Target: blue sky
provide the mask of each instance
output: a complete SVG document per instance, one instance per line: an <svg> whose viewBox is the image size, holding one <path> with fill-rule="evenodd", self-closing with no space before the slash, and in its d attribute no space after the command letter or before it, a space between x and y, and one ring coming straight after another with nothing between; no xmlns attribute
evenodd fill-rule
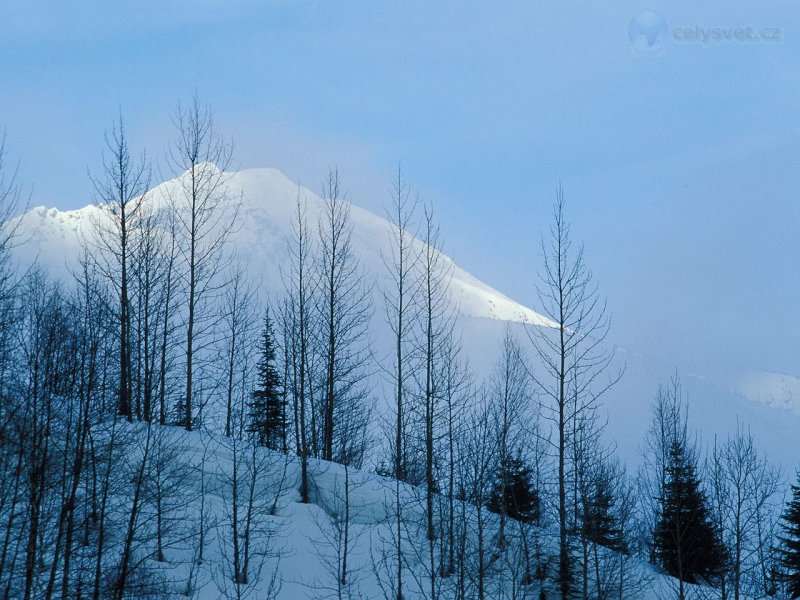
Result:
<svg viewBox="0 0 800 600"><path fill-rule="evenodd" d="M88 171L100 168L103 135L121 108L134 143L159 163L171 133L170 116L177 101L195 92L213 106L220 129L235 142L238 167L273 166L316 190L329 165L338 165L352 201L380 213L399 160L422 198L434 202L442 224L446 251L467 269L509 295L534 307L539 233L546 228L556 185L564 185L574 235L585 243L587 257L614 314L613 340L685 369L760 368L800 375L797 335L800 300L800 164L800 13L793 2L668 2L254 2L5 2L0 20L0 123L6 127L11 160L19 160L21 180L33 188L33 203L75 208L91 200ZM629 39L630 21L643 12L655 12L663 23L659 52L641 52ZM734 39L736 27L779 39ZM716 32L720 40L686 40L685 32Z"/></svg>

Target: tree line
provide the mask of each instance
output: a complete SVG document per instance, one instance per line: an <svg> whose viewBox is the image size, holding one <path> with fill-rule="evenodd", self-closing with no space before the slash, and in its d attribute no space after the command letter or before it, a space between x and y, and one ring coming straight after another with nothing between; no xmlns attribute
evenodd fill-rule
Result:
<svg viewBox="0 0 800 600"><path fill-rule="evenodd" d="M293 490L301 503L323 503L317 475L325 462L343 466L330 521L320 524L329 581L310 584L316 597L356 598L366 574L351 558L359 536L351 526L357 482L351 470L371 470L385 478L389 510L373 546L371 574L385 598L635 598L651 585L658 571L671 576L664 597L800 598L800 487L794 486L784 507L784 477L758 450L745 426L704 452L689 426L688 408L677 378L658 388L638 470L629 472L604 434L603 399L624 374L607 339L612 322L581 248L571 237L563 190L557 189L549 230L542 235L538 299L548 325L526 325L522 339L507 327L492 373L480 378L462 348L458 308L450 291L453 264L445 257L433 208L421 202L398 170L386 212L392 227L381 281L371 285L352 245L351 207L338 171L332 168L322 187L322 212L310 223L306 200L297 196L281 286L264 299L232 250L241 200L228 184L233 146L218 132L210 109L194 98L173 113L174 137L164 161L177 178L154 196L149 159L132 151L122 117L106 136L103 171L91 177L99 210L71 277L57 280L36 265L20 267L12 254L18 241L14 217L23 200L21 186L0 157L0 366L0 593L5 598L122 598L194 594L211 580L223 597L280 597L281 502ZM391 333L391 355L376 356L369 331L379 318ZM227 449L224 467L212 467L212 437ZM211 544L223 559L215 567L207 565Z"/></svg>

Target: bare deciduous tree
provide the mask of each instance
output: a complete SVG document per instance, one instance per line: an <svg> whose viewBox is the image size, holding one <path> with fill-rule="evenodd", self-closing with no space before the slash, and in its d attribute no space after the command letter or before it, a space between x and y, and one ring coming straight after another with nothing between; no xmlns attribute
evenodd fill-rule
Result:
<svg viewBox="0 0 800 600"><path fill-rule="evenodd" d="M119 384L118 413L131 421L134 415L133 400L133 379L131 331L132 316L131 311L130 284L134 238L139 225L141 208L150 183L150 169L143 156L137 164L131 156L126 135L125 124L121 116L118 122L106 136L106 145L109 153L104 162L104 173L102 178L93 178L95 193L105 209L96 222L96 240L101 251L98 259L102 271L116 292L118 308Z"/></svg>
<svg viewBox="0 0 800 600"><path fill-rule="evenodd" d="M382 257L390 279L390 284L383 291L386 318L392 332L394 343L393 369L385 371L394 388L394 420L393 437L394 461L392 474L395 480L395 546L397 551L395 591L397 600L403 599L402 582L403 559L402 554L402 503L400 499L401 482L405 480L407 467L406 444L407 400L412 357L415 308L414 304L417 290L416 268L419 257L412 231L415 203L411 201L409 189L402 176L399 168L397 179L393 184L391 205L388 211L393 227L391 237L391 255Z"/></svg>
<svg viewBox="0 0 800 600"><path fill-rule="evenodd" d="M225 406L224 433L230 437L233 433L233 414L235 405L243 392L247 393L251 390L245 390L247 379L243 379L240 366L244 360L244 354L251 352L255 346L256 324L256 296L255 291L246 279L246 274L237 266L231 276L231 280L224 293L221 323L222 330L220 339L221 347L220 356L223 364L222 375L222 385L223 405Z"/></svg>
<svg viewBox="0 0 800 600"><path fill-rule="evenodd" d="M323 189L324 208L319 223L319 271L317 277L319 290L316 296L318 304L318 337L324 358L324 399L322 403L322 459L360 467L364 455L370 410L368 404L369 396L364 384L371 355L367 337L368 328L372 312L369 291L351 242L352 232L351 209L342 189L338 171L334 169L330 171Z"/></svg>
<svg viewBox="0 0 800 600"><path fill-rule="evenodd" d="M321 492L325 497L320 497L319 502L325 513L321 515L315 515L314 519L319 535L315 537L315 553L327 576L308 583L317 599L329 598L339 600L347 600L364 598L360 592L360 583L363 577L363 565L353 564L352 554L358 547L364 530L353 528L353 523L358 517L362 506L352 498L369 481L359 474L354 479L348 465L344 463L341 476L333 475L332 489Z"/></svg>
<svg viewBox="0 0 800 600"><path fill-rule="evenodd" d="M172 264L169 253L172 241L169 230L165 232L165 215L163 211L155 209L150 201L138 208L138 228L131 237L132 277L135 288L131 293L133 338L131 342L133 357L133 377L135 382L134 411L139 418L148 421L165 422L164 400L160 398L160 380L166 381L170 375L166 372L170 364L165 360L159 361L160 347L163 342L160 329L163 321L171 318L172 306L169 287Z"/></svg>
<svg viewBox="0 0 800 600"><path fill-rule="evenodd" d="M773 537L774 525L778 518L780 509L780 498L778 493L781 482L781 472L770 465L766 458L757 451L752 436L748 430L739 425L736 432L728 437L719 447L715 444L707 465L711 483L711 496L717 523L728 551L727 572L722 579L721 593L726 597L728 585L734 600L747 596L757 597L768 593L769 577L767 570L769 552Z"/></svg>
<svg viewBox="0 0 800 600"><path fill-rule="evenodd" d="M439 498L442 527L442 534L440 538L440 576L447 577L456 573L456 495L458 491L458 441L463 433L465 417L470 403L475 400L472 372L462 357L461 344L452 330L446 339L443 351L439 377L441 381L441 418L443 422L439 436L441 448L441 471L446 479L446 486Z"/></svg>
<svg viewBox="0 0 800 600"><path fill-rule="evenodd" d="M639 495L643 504L642 511L642 535L645 539L649 552L648 559L651 563L655 563L654 551L651 543L658 513L658 499L664 497L667 483L670 447L675 440L688 440L688 414L684 403L679 380L675 376L669 383L660 385L651 407L652 420L646 435L642 449L643 459L638 475Z"/></svg>
<svg viewBox="0 0 800 600"><path fill-rule="evenodd" d="M460 556L460 569L464 570L464 581L470 585L470 589L465 596L483 600L487 598L488 577L490 564L490 548L489 533L490 529L485 508L490 494L492 467L497 459L497 442L491 416L491 405L487 390L482 389L469 417L469 427L460 443L463 493L462 497L469 503L469 512L465 509L463 513L465 535L464 548L465 552ZM474 547L467 541L466 536L473 538Z"/></svg>
<svg viewBox="0 0 800 600"><path fill-rule="evenodd" d="M505 466L510 458L525 444L525 424L530 421L525 416L531 416L532 401L532 393L526 360L522 349L507 326L501 344L501 354L490 381L490 389L492 405L492 422L497 435L498 465ZM505 543L505 530L507 515L511 507L505 505L506 491L504 487L500 491L498 546L503 550ZM501 487L506 485L505 478L501 478Z"/></svg>
<svg viewBox="0 0 800 600"><path fill-rule="evenodd" d="M225 507L225 534L218 537L223 561L220 574L215 579L219 592L227 598L242 599L253 596L269 599L278 597L281 585L278 575L280 549L275 547L274 542L279 531L275 518L278 502L284 490L288 457L259 447L256 438L246 432L246 395L241 395L234 408L232 434L224 440L230 452L230 470L225 469L223 496ZM266 578L262 576L269 558L276 562ZM253 369L243 359L239 367L245 370Z"/></svg>
<svg viewBox="0 0 800 600"><path fill-rule="evenodd" d="M448 291L452 272L451 265L445 261L441 252L439 230L435 223L432 208L426 208L424 216L424 247L418 267L420 280L419 355L423 362L419 371L424 379L421 384L423 428L426 534L429 547L430 573L429 587L431 600L437 597L436 580L435 551L437 535L435 524L434 502L437 485L435 474L437 432L436 427L442 391L440 385L441 360L452 331L455 314L450 303Z"/></svg>
<svg viewBox="0 0 800 600"><path fill-rule="evenodd" d="M309 382L311 378L309 363L311 328L311 310L313 303L312 247L308 227L305 204L298 195L293 223L292 237L289 241L289 269L282 274L286 291L286 300L282 307L281 318L283 323L286 370L289 374L286 387L291 389L296 450L301 462L300 494L303 503L309 503L308 459L309 455L309 429L315 429L309 423L309 413L313 414L313 410L309 410Z"/></svg>
<svg viewBox="0 0 800 600"><path fill-rule="evenodd" d="M189 431L193 427L195 396L198 388L195 384L196 362L196 351L201 348L213 325L210 298L219 290L221 283L218 279L228 262L224 253L224 248L234 227L238 210L238 202L227 189L228 177L225 172L231 164L232 147L218 134L210 108L202 107L196 95L188 109L179 103L174 119L177 136L168 156L169 163L179 176L177 189L172 192L170 199L177 223L178 249L183 268L180 272L186 293L185 392L178 406L177 420Z"/></svg>
<svg viewBox="0 0 800 600"><path fill-rule="evenodd" d="M603 394L620 379L622 372L610 372L615 353L605 343L610 326L605 304L600 298L590 270L586 266L582 247L574 248L565 214L565 198L559 186L553 209L553 221L548 235L542 237L541 245L544 264L537 287L540 309L552 323L551 327L537 326L528 331L544 370L543 375L534 371L534 380L541 395L548 401L544 407L547 411L546 416L554 425L556 433L555 447L558 461L559 582L561 597L566 599L573 583L570 560L567 487L569 479L567 469L570 442L569 423L578 413L592 411Z"/></svg>

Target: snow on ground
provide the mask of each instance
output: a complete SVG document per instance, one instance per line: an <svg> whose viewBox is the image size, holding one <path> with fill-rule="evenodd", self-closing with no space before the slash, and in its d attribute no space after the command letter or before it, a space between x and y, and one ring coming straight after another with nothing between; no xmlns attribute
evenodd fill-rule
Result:
<svg viewBox="0 0 800 600"><path fill-rule="evenodd" d="M258 448L255 461L262 470L256 484L258 509L253 521L251 581L240 589L246 597L265 598L273 578L280 590L276 598L289 600L335 597L337 558L337 527L344 512L345 470L341 465L310 459L311 503L302 505L299 494L300 466L297 458ZM142 564L169 581L176 596L184 592L191 576L198 600L216 600L233 591L231 580L231 535L233 450L229 438L170 427L155 427L154 435L171 448L180 464L172 466L173 472L188 472L173 493L178 503L166 501L180 517L182 541L167 548L165 564L148 559ZM385 598L377 573L383 574L384 587L388 580L382 560L388 558L392 569L396 482L376 475L352 469L348 470L350 511L350 552L348 559L352 584L349 597L375 599ZM404 484L400 486L404 517L405 593L409 600L426 597L419 587L426 584L427 565L422 490ZM487 557L491 557L487 582L488 598L506 597L511 585L508 573L501 570L507 557L496 549L497 517L485 510ZM641 586L629 599L653 600L675 583L638 559L630 559L626 569ZM531 528L545 555L557 555L557 531L550 527ZM153 552L154 522L144 511L140 526L138 553ZM195 560L202 501L205 506L207 528L204 561L198 565ZM468 553L475 549L477 516L473 507L468 506L465 513L469 532ZM240 445L240 474L249 468L246 449ZM527 586L527 598L539 598L539 583ZM439 581L444 598L452 597L447 591L452 579ZM144 436L144 425L133 425L137 435ZM513 539L515 523L509 522L509 539ZM201 476L205 478L205 496L201 498ZM456 501L458 515L463 504ZM245 490L246 475L240 484Z"/></svg>

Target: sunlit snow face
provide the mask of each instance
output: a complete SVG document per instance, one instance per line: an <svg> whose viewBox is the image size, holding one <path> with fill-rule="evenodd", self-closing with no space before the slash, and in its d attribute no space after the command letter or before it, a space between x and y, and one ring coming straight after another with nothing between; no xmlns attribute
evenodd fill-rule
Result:
<svg viewBox="0 0 800 600"><path fill-rule="evenodd" d="M666 21L657 13L649 11L637 14L631 19L628 29L628 34L633 52L644 55L655 56L662 54L664 50L668 31Z"/></svg>

